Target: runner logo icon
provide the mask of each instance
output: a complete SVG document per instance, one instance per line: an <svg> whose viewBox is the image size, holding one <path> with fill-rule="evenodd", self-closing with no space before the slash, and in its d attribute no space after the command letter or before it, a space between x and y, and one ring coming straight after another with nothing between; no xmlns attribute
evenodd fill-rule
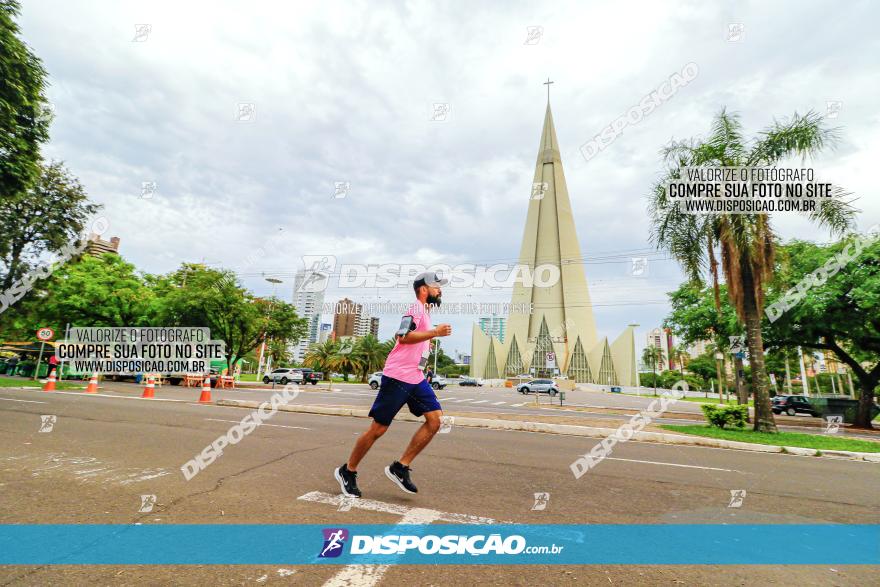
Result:
<svg viewBox="0 0 880 587"><path fill-rule="evenodd" d="M349 536L348 530L341 528L327 528L322 530L324 538L322 551L318 556L321 558L334 558L342 555L344 544Z"/></svg>

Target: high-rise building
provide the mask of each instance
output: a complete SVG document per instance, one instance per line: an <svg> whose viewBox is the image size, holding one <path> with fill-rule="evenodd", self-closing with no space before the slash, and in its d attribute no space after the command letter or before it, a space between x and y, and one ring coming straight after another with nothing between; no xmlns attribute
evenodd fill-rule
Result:
<svg viewBox="0 0 880 587"><path fill-rule="evenodd" d="M695 342L689 347L688 346L687 352L692 359L700 356L708 352L711 341L705 340L700 340Z"/></svg>
<svg viewBox="0 0 880 587"><path fill-rule="evenodd" d="M329 338L332 331L332 323L322 323L320 326L318 341L320 343L326 342Z"/></svg>
<svg viewBox="0 0 880 587"><path fill-rule="evenodd" d="M119 237L113 237L108 241L102 240L98 234L92 233L89 237L85 249L85 253L92 256L99 256L105 253L109 253L118 254L120 239Z"/></svg>
<svg viewBox="0 0 880 587"><path fill-rule="evenodd" d="M506 318L493 315L488 317L481 317L478 323L482 332L487 335L496 337L503 344L505 337Z"/></svg>
<svg viewBox="0 0 880 587"><path fill-rule="evenodd" d="M362 313L363 309L361 305L354 302L347 297L337 302L333 322L333 335L337 340L343 337L349 337L357 335L359 317Z"/></svg>
<svg viewBox="0 0 880 587"><path fill-rule="evenodd" d="M519 265L529 268L534 280L517 279L513 288L511 313L507 316L504 342L497 336L487 334L475 323L472 329L472 347L471 376L492 379L529 372L537 376L564 375L571 380L609 385L637 385L638 379L635 350L634 325L630 325L612 342L598 337L578 239L550 105L548 100L520 251ZM523 309L531 307L531 314Z"/></svg>
<svg viewBox="0 0 880 587"><path fill-rule="evenodd" d="M655 328L647 333L646 340L646 346L652 346L658 348L662 351L662 360L658 362L657 369L660 371L671 370L670 363L669 350L673 345L672 336L669 331L659 328ZM646 368L651 368L651 365L645 365Z"/></svg>
<svg viewBox="0 0 880 587"><path fill-rule="evenodd" d="M360 311L357 316L355 321L354 336L357 337L364 337L371 333L372 322L372 318L364 309L362 305L360 305Z"/></svg>
<svg viewBox="0 0 880 587"><path fill-rule="evenodd" d="M307 320L307 333L292 349L294 362L301 363L308 351L309 345L318 341L322 307L324 302L324 292L322 287L310 287L316 282L326 278L325 274L309 269L298 271L295 277L293 292L293 304L299 317Z"/></svg>
<svg viewBox="0 0 880 587"><path fill-rule="evenodd" d="M370 317L370 334L378 338L379 334L379 317Z"/></svg>

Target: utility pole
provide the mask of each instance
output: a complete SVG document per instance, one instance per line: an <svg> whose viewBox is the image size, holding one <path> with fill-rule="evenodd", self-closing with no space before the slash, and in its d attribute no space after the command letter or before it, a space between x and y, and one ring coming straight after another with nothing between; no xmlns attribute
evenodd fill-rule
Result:
<svg viewBox="0 0 880 587"><path fill-rule="evenodd" d="M788 356L786 350L785 361L786 383L786 387L789 395L792 395L792 388Z"/></svg>
<svg viewBox="0 0 880 587"><path fill-rule="evenodd" d="M804 359L802 350L800 346L797 347L799 357L800 369L802 384L803 391L805 396L809 397L809 389L807 379L806 371L804 363Z"/></svg>

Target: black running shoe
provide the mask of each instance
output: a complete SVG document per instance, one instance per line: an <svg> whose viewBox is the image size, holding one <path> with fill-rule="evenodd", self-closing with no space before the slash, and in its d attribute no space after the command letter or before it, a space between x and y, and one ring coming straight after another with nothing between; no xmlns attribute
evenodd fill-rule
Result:
<svg viewBox="0 0 880 587"><path fill-rule="evenodd" d="M410 478L410 467L403 465L396 460L392 465L386 467L385 470L386 476L399 486L405 492L414 494L419 491Z"/></svg>
<svg viewBox="0 0 880 587"><path fill-rule="evenodd" d="M357 472L348 471L347 464L343 464L334 471L334 475L337 481L339 482L342 493L348 497L355 497L360 498L362 494L357 485L356 479L357 477Z"/></svg>

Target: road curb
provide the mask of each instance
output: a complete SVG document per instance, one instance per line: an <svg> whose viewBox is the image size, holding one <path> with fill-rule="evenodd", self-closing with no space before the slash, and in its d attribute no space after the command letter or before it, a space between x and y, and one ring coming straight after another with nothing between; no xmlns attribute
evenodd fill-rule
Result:
<svg viewBox="0 0 880 587"><path fill-rule="evenodd" d="M632 435L631 440L668 444L723 448L755 452L774 453L784 453L802 456L812 456L880 463L880 453L865 453L846 451L838 451L756 444L694 436L651 432L637 432ZM489 419L455 416L455 425L500 430L534 432L598 438L605 438L615 433L617 429L552 423ZM280 405L277 410L287 412L358 417L367 418L370 410L359 408L289 405ZM215 405L256 409L265 403L251 400L217 400ZM410 414L402 413L395 418L402 421L419 422L423 420Z"/></svg>

